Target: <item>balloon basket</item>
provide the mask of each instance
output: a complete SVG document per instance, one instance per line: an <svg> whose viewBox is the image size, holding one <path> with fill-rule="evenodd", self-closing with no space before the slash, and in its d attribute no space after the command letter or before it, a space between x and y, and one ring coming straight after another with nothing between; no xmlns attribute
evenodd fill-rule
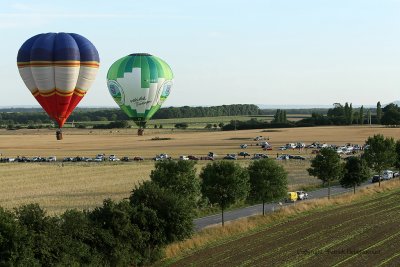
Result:
<svg viewBox="0 0 400 267"><path fill-rule="evenodd" d="M57 131L56 134L56 139L59 140L63 140L63 135L61 131Z"/></svg>
<svg viewBox="0 0 400 267"><path fill-rule="evenodd" d="M137 131L138 136L143 136L144 133L144 129L138 129L138 133Z"/></svg>

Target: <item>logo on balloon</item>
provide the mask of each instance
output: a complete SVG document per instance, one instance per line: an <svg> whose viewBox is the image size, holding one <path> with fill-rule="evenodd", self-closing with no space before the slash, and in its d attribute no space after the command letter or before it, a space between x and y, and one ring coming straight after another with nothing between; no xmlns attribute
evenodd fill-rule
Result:
<svg viewBox="0 0 400 267"><path fill-rule="evenodd" d="M170 81L168 81L164 83L163 86L163 90L161 96L161 97L166 98L169 96L172 85L172 82Z"/></svg>
<svg viewBox="0 0 400 267"><path fill-rule="evenodd" d="M109 91L116 103L120 105L124 104L125 100L125 97L122 89L118 82L113 80L109 80L108 83L108 85Z"/></svg>

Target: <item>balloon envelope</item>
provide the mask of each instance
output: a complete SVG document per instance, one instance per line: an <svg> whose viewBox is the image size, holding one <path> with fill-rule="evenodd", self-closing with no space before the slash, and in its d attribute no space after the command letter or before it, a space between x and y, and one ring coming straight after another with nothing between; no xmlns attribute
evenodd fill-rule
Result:
<svg viewBox="0 0 400 267"><path fill-rule="evenodd" d="M159 58L149 54L141 53L131 54L118 60L112 64L107 75L107 84L111 95L115 101L126 114L135 121L139 127L144 127L146 123L158 110L169 95L173 82L173 74L171 69L166 62Z"/></svg>
<svg viewBox="0 0 400 267"><path fill-rule="evenodd" d="M60 128L61 128L71 113L86 93L94 80L99 66L99 56L98 52L92 43L83 36L73 33L47 33L36 35L27 40L21 47L18 52L17 61L19 72L25 84L49 116L56 120Z"/></svg>

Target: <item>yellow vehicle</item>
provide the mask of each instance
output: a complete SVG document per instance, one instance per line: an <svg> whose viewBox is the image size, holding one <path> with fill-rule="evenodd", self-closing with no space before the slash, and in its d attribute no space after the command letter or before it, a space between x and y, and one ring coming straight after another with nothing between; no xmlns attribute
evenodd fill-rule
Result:
<svg viewBox="0 0 400 267"><path fill-rule="evenodd" d="M297 192L288 192L286 200L286 202L293 202L297 201L298 197L298 196Z"/></svg>

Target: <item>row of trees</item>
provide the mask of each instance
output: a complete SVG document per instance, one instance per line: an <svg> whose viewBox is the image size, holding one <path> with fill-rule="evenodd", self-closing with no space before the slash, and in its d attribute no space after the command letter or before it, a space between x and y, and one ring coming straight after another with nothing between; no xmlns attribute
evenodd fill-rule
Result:
<svg viewBox="0 0 400 267"><path fill-rule="evenodd" d="M327 109L317 109L261 110L255 105L248 104L238 105L227 105L207 107L191 107L187 106L162 108L154 115L153 119L183 118L200 117L226 116L249 115L275 115L272 121L273 127L284 127L326 125L340 125L363 124L368 123L390 125L400 125L400 109L397 105L392 103L382 108L380 102L378 102L376 108L365 110L363 106L359 108L353 108L352 104L346 102L345 104L335 103L333 108ZM4 112L0 112L0 127L17 128L19 124L27 125L31 128L36 128L40 125L48 125L52 123L51 119L40 109L27 109L28 113L22 109L11 109L11 111ZM78 109L70 115L69 121L83 122L102 121L120 121L129 120L125 113L118 109ZM300 114L311 114L311 118L306 118L296 122L291 122L287 120L287 114ZM241 128L246 129L253 127L263 128L258 125L253 121L249 123L244 122ZM234 129L234 125L228 126L224 130ZM97 127L105 127L100 125L94 125ZM268 123L264 123L268 128Z"/></svg>
<svg viewBox="0 0 400 267"><path fill-rule="evenodd" d="M332 182L339 181L342 186L349 187L353 187L355 194L355 188L360 185L371 177L371 171L381 174L383 170L392 167L400 168L400 139L396 143L393 138L386 138L382 135L378 134L368 138L366 142L366 149L361 157L355 157L355 156L347 158L345 163L343 163L336 151L330 148L325 148L321 149L319 154L311 161L311 167L307 170L311 176L314 176L323 181L323 183L328 185L328 198L330 198L330 186Z"/></svg>
<svg viewBox="0 0 400 267"><path fill-rule="evenodd" d="M162 108L152 117L156 119L183 118L202 117L228 116L249 115L259 115L260 113L258 106L251 104L235 104L231 105L227 105L206 107L191 107L187 106L179 107L172 107ZM26 125L49 124L52 122L48 115L41 109L14 109L8 109L3 112L0 112L0 125L11 125L22 124ZM68 121L84 122L99 121L118 121L129 120L126 114L119 109L81 109L77 108L69 117Z"/></svg>
<svg viewBox="0 0 400 267"><path fill-rule="evenodd" d="M233 162L225 161L213 162L202 169L200 177L196 175L195 161L165 161L157 162L149 180L134 188L129 198L118 202L108 199L104 201L102 206L90 211L69 210L59 216L49 216L36 204L28 204L11 211L0 208L0 266L76 266L80 265L97 266L131 266L148 265L162 257L164 248L167 244L188 238L193 232L193 222L196 208L211 204L218 204L222 212L234 203L247 198L265 201L281 198L287 193L287 175L283 168L271 160L254 161L247 169Z"/></svg>

